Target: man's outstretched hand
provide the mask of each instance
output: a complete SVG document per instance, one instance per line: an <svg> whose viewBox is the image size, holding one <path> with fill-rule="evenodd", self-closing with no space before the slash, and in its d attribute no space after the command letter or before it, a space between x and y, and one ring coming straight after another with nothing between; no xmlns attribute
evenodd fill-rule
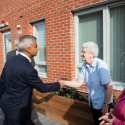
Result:
<svg viewBox="0 0 125 125"><path fill-rule="evenodd" d="M58 80L56 81L60 83L60 88L64 87L65 85L64 81L60 79L56 79Z"/></svg>

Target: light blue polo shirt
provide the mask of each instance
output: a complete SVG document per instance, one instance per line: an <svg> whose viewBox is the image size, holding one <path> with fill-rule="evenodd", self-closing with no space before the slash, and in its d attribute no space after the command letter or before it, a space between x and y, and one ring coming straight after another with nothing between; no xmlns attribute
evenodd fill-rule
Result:
<svg viewBox="0 0 125 125"><path fill-rule="evenodd" d="M107 64L103 60L96 58L94 58L94 60L91 66L89 67L90 66L86 63L83 64L82 67L81 71L79 75L80 80L81 79L84 79L84 82L87 88L89 93L89 98L88 96L89 102L89 106L90 104L90 98L92 102L92 104L94 109L102 109L104 101L105 95L105 90L106 90L104 85L112 81L109 73ZM111 98L110 103L112 103L112 95Z"/></svg>

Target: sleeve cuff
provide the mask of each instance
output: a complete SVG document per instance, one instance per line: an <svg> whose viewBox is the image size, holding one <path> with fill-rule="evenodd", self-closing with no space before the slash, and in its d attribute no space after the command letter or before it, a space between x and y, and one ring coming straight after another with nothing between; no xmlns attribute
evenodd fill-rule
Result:
<svg viewBox="0 0 125 125"><path fill-rule="evenodd" d="M121 120L120 120L116 118L113 120L113 121L112 125L122 125ZM124 123L122 124L124 125Z"/></svg>
<svg viewBox="0 0 125 125"><path fill-rule="evenodd" d="M55 84L57 84L56 90L54 91L60 91L60 83L59 82L55 82Z"/></svg>

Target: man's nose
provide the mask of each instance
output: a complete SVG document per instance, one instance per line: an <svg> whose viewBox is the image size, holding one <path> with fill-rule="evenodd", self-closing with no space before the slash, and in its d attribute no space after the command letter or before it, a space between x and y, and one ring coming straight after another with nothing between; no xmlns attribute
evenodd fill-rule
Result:
<svg viewBox="0 0 125 125"><path fill-rule="evenodd" d="M83 56L83 53L81 51L81 56Z"/></svg>
<svg viewBox="0 0 125 125"><path fill-rule="evenodd" d="M38 51L39 50L39 46L37 46Z"/></svg>

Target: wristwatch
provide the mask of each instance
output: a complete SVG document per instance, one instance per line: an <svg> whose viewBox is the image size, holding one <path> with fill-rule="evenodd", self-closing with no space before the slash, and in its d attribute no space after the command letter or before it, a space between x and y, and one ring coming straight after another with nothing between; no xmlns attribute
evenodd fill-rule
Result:
<svg viewBox="0 0 125 125"><path fill-rule="evenodd" d="M104 104L104 105L109 106L109 104L105 103Z"/></svg>

